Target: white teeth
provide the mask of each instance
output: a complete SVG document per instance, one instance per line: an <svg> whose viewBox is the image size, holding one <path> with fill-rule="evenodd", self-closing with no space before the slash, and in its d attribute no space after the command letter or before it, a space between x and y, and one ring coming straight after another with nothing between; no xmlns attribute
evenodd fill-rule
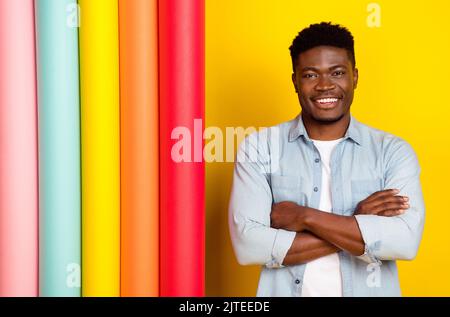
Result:
<svg viewBox="0 0 450 317"><path fill-rule="evenodd" d="M316 101L320 103L330 103L337 102L338 99L336 98L325 98L321 99L317 99Z"/></svg>

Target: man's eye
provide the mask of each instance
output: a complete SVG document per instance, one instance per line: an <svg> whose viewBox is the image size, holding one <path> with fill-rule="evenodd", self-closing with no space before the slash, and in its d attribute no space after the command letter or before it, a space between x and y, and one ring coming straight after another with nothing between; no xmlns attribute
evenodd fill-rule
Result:
<svg viewBox="0 0 450 317"><path fill-rule="evenodd" d="M335 71L333 74L333 76L341 76L345 74L345 72L343 71Z"/></svg>
<svg viewBox="0 0 450 317"><path fill-rule="evenodd" d="M305 74L301 77L306 78L312 78L316 77L316 74L308 73L306 74Z"/></svg>

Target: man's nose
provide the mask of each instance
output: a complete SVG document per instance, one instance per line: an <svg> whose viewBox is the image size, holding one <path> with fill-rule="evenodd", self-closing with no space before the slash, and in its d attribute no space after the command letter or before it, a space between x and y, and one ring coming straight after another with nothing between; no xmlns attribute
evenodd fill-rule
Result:
<svg viewBox="0 0 450 317"><path fill-rule="evenodd" d="M330 80L328 76L320 76L316 86L315 87L316 90L321 91L326 91L331 90L335 88L335 84Z"/></svg>

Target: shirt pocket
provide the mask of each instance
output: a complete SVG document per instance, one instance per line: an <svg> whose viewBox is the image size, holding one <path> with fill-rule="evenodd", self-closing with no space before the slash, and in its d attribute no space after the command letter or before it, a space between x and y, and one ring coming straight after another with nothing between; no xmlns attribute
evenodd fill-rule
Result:
<svg viewBox="0 0 450 317"><path fill-rule="evenodd" d="M351 181L352 201L352 210L354 210L359 202L365 199L369 196L378 191L382 190L382 181L379 177L375 179L371 179L353 180Z"/></svg>
<svg viewBox="0 0 450 317"><path fill-rule="evenodd" d="M301 177L293 176L287 176L273 175L271 179L271 185L273 200L274 203L278 203L284 201L291 201L303 206L305 206L307 198L305 193L302 189L303 184L303 180Z"/></svg>

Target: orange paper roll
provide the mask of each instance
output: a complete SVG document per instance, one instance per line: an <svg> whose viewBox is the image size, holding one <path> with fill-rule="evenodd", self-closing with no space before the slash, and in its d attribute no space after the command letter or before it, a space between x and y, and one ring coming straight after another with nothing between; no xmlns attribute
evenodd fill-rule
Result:
<svg viewBox="0 0 450 317"><path fill-rule="evenodd" d="M159 137L158 120L158 39L157 0L119 0L120 60L121 141L121 296L159 296L159 189L158 141Z"/></svg>

